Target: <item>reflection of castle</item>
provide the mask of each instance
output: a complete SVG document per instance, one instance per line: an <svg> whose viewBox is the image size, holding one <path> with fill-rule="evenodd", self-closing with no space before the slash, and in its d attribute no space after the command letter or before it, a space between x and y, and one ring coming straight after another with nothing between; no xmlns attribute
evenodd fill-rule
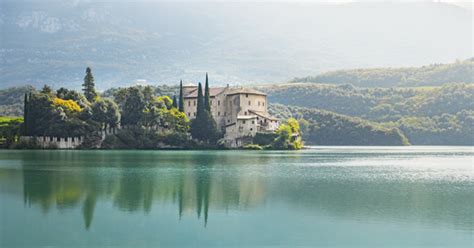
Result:
<svg viewBox="0 0 474 248"><path fill-rule="evenodd" d="M239 147L243 145L246 137L253 137L258 132L274 132L280 123L277 119L269 115L267 110L268 102L266 94L256 90L248 88L231 88L228 86L226 87L209 89L211 113L217 124L218 128L225 133L224 138L229 147ZM197 110L197 96L198 94L196 86L183 86L184 96L184 111L189 119L195 119Z"/></svg>
<svg viewBox="0 0 474 248"><path fill-rule="evenodd" d="M197 170L195 164L185 165L179 174L171 177L164 177L156 175L143 176L142 172L128 171L129 168L117 168L124 171L118 177L111 177L88 173L87 168L83 171L72 173L60 170L42 172L27 170L23 170L24 196L25 205L38 204L47 213L52 207L61 208L81 208L83 214L86 230L92 225L96 203L101 200L106 201L111 200L116 208L130 212L142 211L146 213L150 212L155 202L176 204L179 219L188 214L196 214L198 218L203 217L206 224L210 209L228 209L233 208L237 209L255 206L262 202L264 197L264 186L259 177L248 177L237 174L225 177L216 177L210 172L212 166L200 166Z"/></svg>

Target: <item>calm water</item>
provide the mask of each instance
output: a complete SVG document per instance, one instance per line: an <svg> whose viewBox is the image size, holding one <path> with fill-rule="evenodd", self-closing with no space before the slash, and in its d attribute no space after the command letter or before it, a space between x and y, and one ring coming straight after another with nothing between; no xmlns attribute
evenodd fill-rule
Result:
<svg viewBox="0 0 474 248"><path fill-rule="evenodd" d="M429 246L452 247L474 247L474 149L469 147L409 147L395 148L341 147L337 148L319 147L314 149L295 152L217 151L0 151L0 247L218 247L293 246L316 247L410 247Z"/></svg>

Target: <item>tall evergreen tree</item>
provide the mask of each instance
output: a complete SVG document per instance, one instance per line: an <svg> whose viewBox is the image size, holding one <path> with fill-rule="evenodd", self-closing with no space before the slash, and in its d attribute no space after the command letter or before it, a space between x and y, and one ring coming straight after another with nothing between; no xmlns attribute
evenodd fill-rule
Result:
<svg viewBox="0 0 474 248"><path fill-rule="evenodd" d="M86 75L84 78L84 83L82 84L83 88L83 91L86 98L89 102L92 102L96 100L97 94L95 90L94 78L90 67L87 67L86 71Z"/></svg>
<svg viewBox="0 0 474 248"><path fill-rule="evenodd" d="M23 128L23 135L27 136L28 134L28 122L29 124L28 117L28 95L29 94L25 93L24 98L24 111L23 115L24 119Z"/></svg>
<svg viewBox="0 0 474 248"><path fill-rule="evenodd" d="M201 141L205 139L205 133L206 127L204 121L205 112L203 104L203 100L202 87L201 83L198 84L197 105L196 117L192 122L191 129L190 129L192 137L195 139L201 140Z"/></svg>
<svg viewBox="0 0 474 248"><path fill-rule="evenodd" d="M174 102L172 104L173 108L178 108L177 99L176 100L176 95L174 95L172 101Z"/></svg>
<svg viewBox="0 0 474 248"><path fill-rule="evenodd" d="M204 100L204 109L210 112L211 111L210 104L210 96L209 87L208 78L208 74L206 73L205 89Z"/></svg>
<svg viewBox="0 0 474 248"><path fill-rule="evenodd" d="M200 82L198 84L197 106L196 119L203 116L205 108L204 107L204 101L203 97L202 86Z"/></svg>
<svg viewBox="0 0 474 248"><path fill-rule="evenodd" d="M183 89L182 80L180 80L180 84L179 99L179 110L180 112L184 112L184 96Z"/></svg>

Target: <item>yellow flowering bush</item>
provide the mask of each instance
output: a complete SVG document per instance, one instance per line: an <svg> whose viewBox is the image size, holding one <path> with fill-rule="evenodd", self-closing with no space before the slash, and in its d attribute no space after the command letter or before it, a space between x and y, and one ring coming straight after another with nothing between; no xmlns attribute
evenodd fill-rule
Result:
<svg viewBox="0 0 474 248"><path fill-rule="evenodd" d="M53 100L53 104L56 106L60 106L64 107L68 110L72 112L78 112L82 111L81 107L78 105L76 101L72 100L66 100L59 98L54 98Z"/></svg>

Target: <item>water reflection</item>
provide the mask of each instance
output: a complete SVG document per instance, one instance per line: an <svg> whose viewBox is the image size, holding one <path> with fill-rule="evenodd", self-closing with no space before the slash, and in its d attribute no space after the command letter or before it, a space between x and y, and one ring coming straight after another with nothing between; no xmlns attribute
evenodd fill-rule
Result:
<svg viewBox="0 0 474 248"><path fill-rule="evenodd" d="M346 153L342 158L336 154L312 153L289 154L284 153L208 152L131 152L34 152L21 156L24 200L26 206L40 207L46 214L53 208L62 209L81 208L85 229L91 228L98 202L112 203L115 210L149 214L154 204L168 203L176 206L176 216L181 219L185 215L195 215L206 227L211 211L233 209L248 211L266 205L283 204L288 206L288 211L281 215L322 212L338 218L347 218L358 221L382 221L419 223L434 226L442 225L453 229L474 230L474 185L470 168L453 171L437 167L409 168L405 166L335 166L340 162L357 161L370 164L381 156L360 155L350 158ZM404 162L398 157L399 164ZM411 161L417 157L410 156Z"/></svg>
<svg viewBox="0 0 474 248"><path fill-rule="evenodd" d="M89 154L85 157L69 153L50 153L42 154L36 153L23 161L23 177L24 199L26 206L37 205L46 213L53 207L60 209L81 207L86 230L91 226L97 201L111 201L116 208L123 211L149 213L154 202L170 202L178 205L177 212L180 219L184 213L195 213L198 219L203 217L206 226L210 204L217 208L223 209L234 208L245 208L258 205L262 200L264 195L264 185L262 179L251 175L245 175L245 171L235 167L233 172L223 170L223 165L232 165L234 157L223 156L219 158L220 168L215 168L216 157L202 155L197 153L182 157L175 157L171 154L164 156L157 156L153 154L142 154L138 157L134 154L115 154L112 159L105 158L99 153ZM252 163L263 162L262 158L251 159ZM68 162L64 164L58 164L57 161Z"/></svg>

